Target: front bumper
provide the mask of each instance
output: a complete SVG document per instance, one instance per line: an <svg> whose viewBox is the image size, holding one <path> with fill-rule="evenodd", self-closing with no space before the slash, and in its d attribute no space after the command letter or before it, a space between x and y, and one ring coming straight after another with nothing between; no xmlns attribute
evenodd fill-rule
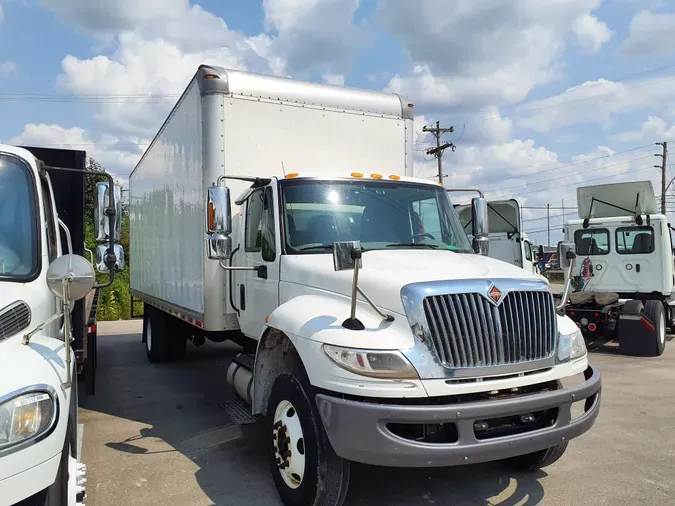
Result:
<svg viewBox="0 0 675 506"><path fill-rule="evenodd" d="M516 397L450 405L397 405L379 404L341 399L323 394L316 394L317 406L330 442L337 455L346 459L367 464L397 467L429 467L450 466L499 460L552 447L581 435L593 426L600 410L601 374L596 367L589 365L584 372L585 382L580 386ZM486 439L477 439L474 427L475 422L557 409L557 414L549 426L516 434ZM451 443L428 443L405 438L394 433L388 428L387 424L455 424L457 439ZM571 404L586 400L584 414L572 421Z"/></svg>

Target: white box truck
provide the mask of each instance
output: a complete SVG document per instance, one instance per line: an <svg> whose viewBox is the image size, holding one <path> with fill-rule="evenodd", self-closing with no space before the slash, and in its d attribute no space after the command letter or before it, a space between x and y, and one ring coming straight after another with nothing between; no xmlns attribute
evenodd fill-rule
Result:
<svg viewBox="0 0 675 506"><path fill-rule="evenodd" d="M472 201L474 243L467 238L443 185L412 177L413 122L411 104L398 95L303 82L201 65L130 177L130 271L133 296L144 300L143 342L150 362L177 359L184 355L186 342L237 340L245 349L228 368L227 381L249 406L249 416L264 418L271 473L284 504L340 505L346 496L351 462L404 467L450 466L503 459L520 468L539 468L558 460L571 440L592 427L600 409L601 373L589 363L581 332L569 318L560 315L546 281L518 267L487 257L486 201L480 196ZM573 420L570 405L581 400L585 412ZM561 379L583 375L577 386L562 386Z"/></svg>

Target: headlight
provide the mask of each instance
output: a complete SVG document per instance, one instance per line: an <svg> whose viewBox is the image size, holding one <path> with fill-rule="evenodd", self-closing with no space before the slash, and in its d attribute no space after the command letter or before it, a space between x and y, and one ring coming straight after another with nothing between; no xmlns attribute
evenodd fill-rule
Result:
<svg viewBox="0 0 675 506"><path fill-rule="evenodd" d="M51 427L55 417L55 404L51 395L45 392L31 392L13 398L0 405L0 449L17 444L41 434Z"/></svg>
<svg viewBox="0 0 675 506"><path fill-rule="evenodd" d="M355 374L376 378L395 379L416 379L420 376L410 362L398 351L385 351L365 350L349 348L343 348L330 345L323 345L323 349L327 356L338 366Z"/></svg>
<svg viewBox="0 0 675 506"><path fill-rule="evenodd" d="M560 334L559 337L557 359L559 363L566 362L584 356L587 352L584 337L580 330L576 330L573 334Z"/></svg>

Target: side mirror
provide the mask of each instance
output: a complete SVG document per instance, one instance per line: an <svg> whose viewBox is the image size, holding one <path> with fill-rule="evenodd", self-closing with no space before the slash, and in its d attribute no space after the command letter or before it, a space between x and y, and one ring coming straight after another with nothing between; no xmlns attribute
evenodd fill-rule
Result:
<svg viewBox="0 0 675 506"><path fill-rule="evenodd" d="M208 234L231 235L231 219L230 192L229 188L225 186L212 186L207 189L207 196L206 209L207 213L206 220L206 231Z"/></svg>
<svg viewBox="0 0 675 506"><path fill-rule="evenodd" d="M108 215L106 211L109 207L109 182L98 182L96 185L96 203L94 212L95 220L95 232L96 240L100 242L109 240L111 233L109 223ZM113 241L119 241L121 232L121 187L116 184L113 187L114 212Z"/></svg>
<svg viewBox="0 0 675 506"><path fill-rule="evenodd" d="M83 299L93 288L95 283L95 273L93 267L85 258L78 255L71 254L67 254L59 257L50 264L46 276L46 280L49 290L58 298L63 300L67 303Z"/></svg>
<svg viewBox="0 0 675 506"><path fill-rule="evenodd" d="M576 258L575 245L574 243L561 241L558 244L558 255L559 265L560 269L564 270L569 268L573 260Z"/></svg>
<svg viewBox="0 0 675 506"><path fill-rule="evenodd" d="M489 251L488 224L488 203L486 199L482 197L477 197L472 199L472 221L473 249L475 253L487 256Z"/></svg>
<svg viewBox="0 0 675 506"><path fill-rule="evenodd" d="M230 236L231 232L231 210L230 191L228 187L219 185L207 188L206 215L207 249L208 259L224 260L230 258L232 241Z"/></svg>
<svg viewBox="0 0 675 506"><path fill-rule="evenodd" d="M109 265L109 246L106 244L97 245L96 252L96 270L101 273L109 272L108 263ZM124 250L122 246L118 244L115 244L114 249L115 259L115 263L114 265L115 271L120 271L125 269L125 263Z"/></svg>
<svg viewBox="0 0 675 506"><path fill-rule="evenodd" d="M335 271L350 270L354 270L357 258L359 261L359 268L363 267L362 266L360 241L345 241L341 242L333 242L333 262Z"/></svg>

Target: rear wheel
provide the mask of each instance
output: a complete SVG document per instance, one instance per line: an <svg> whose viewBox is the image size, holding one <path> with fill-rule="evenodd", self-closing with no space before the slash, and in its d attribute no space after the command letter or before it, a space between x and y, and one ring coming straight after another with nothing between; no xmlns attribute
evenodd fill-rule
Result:
<svg viewBox="0 0 675 506"><path fill-rule="evenodd" d="M144 310L143 333L143 341L145 342L146 352L149 361L154 363L163 362L169 359L169 342L167 332L166 318L164 313L150 306L146 305Z"/></svg>
<svg viewBox="0 0 675 506"><path fill-rule="evenodd" d="M645 316L651 320L655 327L654 337L646 344L649 348L649 355L654 356L661 356L663 353L665 348L666 326L666 313L662 302L657 300L649 300L645 302L644 311Z"/></svg>
<svg viewBox="0 0 675 506"><path fill-rule="evenodd" d="M326 435L314 401L311 397L309 384L305 376L283 373L275 380L268 403L266 420L267 428L268 460L276 487L284 505L341 506L347 494L350 474L350 463L335 454Z"/></svg>
<svg viewBox="0 0 675 506"><path fill-rule="evenodd" d="M534 471L553 464L562 457L568 446L568 442L564 442L559 445L546 449L506 459L505 463L510 467L516 470L525 471Z"/></svg>

